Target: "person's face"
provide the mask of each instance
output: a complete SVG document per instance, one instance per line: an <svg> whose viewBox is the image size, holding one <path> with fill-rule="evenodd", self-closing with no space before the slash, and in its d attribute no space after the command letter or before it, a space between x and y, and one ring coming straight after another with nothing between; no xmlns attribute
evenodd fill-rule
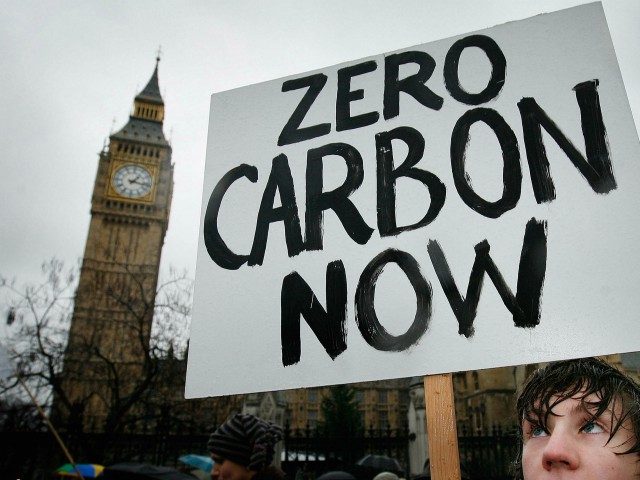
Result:
<svg viewBox="0 0 640 480"><path fill-rule="evenodd" d="M526 420L523 421L523 441L522 464L525 480L575 479L586 480L626 480L637 479L640 474L639 457L635 454L616 455L630 448L636 439L631 425L623 424L607 444L613 424L612 413L609 409L603 413L601 417L593 419L591 414L578 398L570 398L556 405L552 411L557 415L549 415L546 426L547 430Z"/></svg>
<svg viewBox="0 0 640 480"><path fill-rule="evenodd" d="M256 472L251 470L244 466L227 459L225 459L212 455L212 459L214 460L214 465L211 472L211 476L212 480L249 480L254 476Z"/></svg>

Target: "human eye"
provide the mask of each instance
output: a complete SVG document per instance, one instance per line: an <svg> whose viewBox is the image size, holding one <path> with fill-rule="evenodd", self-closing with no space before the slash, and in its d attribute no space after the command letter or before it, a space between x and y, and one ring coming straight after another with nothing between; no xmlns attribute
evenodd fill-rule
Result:
<svg viewBox="0 0 640 480"><path fill-rule="evenodd" d="M580 429L580 431L586 433L591 434L604 433L604 428L593 420L590 420L585 422L583 426Z"/></svg>
<svg viewBox="0 0 640 480"><path fill-rule="evenodd" d="M546 436L547 434L546 430L540 426L533 426L531 427L530 436L533 438Z"/></svg>
<svg viewBox="0 0 640 480"><path fill-rule="evenodd" d="M532 422L527 422L526 430L525 430L527 438L533 438L542 437L548 435L548 433L545 428L538 424L530 423Z"/></svg>

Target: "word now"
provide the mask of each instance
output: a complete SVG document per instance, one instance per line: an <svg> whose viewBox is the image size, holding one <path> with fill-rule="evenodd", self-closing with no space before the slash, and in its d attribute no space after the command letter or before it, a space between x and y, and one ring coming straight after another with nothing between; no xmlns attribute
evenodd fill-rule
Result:
<svg viewBox="0 0 640 480"><path fill-rule="evenodd" d="M431 316L432 290L428 281L424 278L416 261L409 253L389 248L375 257L365 268L360 277L355 296L355 319L361 335L370 346L382 351L402 351L417 343L428 329ZM512 315L515 326L523 328L534 327L540 322L540 304L546 269L547 249L546 222L532 218L526 225L518 272L517 289L515 296L507 285L490 255L490 244L485 240L475 246L476 254L465 297L460 294L452 275L444 253L437 241L429 240L427 248L429 256L439 281L458 322L460 334L471 338L485 272L493 283L506 307ZM339 260L328 264L326 271L326 312L310 287L296 271L283 278L281 294L281 338L283 367L299 362L301 353L300 328L300 317L303 317L330 357L334 359L346 349L347 280L343 263ZM397 336L389 334L377 318L374 305L376 280L388 263L396 263L407 277L416 295L416 314L413 322L405 333Z"/></svg>

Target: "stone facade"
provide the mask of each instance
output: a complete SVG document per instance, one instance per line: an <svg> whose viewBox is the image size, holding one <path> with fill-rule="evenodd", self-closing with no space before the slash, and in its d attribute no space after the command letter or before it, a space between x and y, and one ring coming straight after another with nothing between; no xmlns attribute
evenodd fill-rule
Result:
<svg viewBox="0 0 640 480"><path fill-rule="evenodd" d="M384 381L355 383L350 385L355 391L355 400L357 401L363 422L363 427L367 429L403 429L407 424L407 413L409 405L409 378ZM284 392L286 400L286 418L291 428L297 429L314 428L324 420L321 407L322 401L329 393L329 387L319 387L317 388L295 389Z"/></svg>
<svg viewBox="0 0 640 480"><path fill-rule="evenodd" d="M146 87L136 96L132 113L126 125L111 136L108 146L100 153L91 204L91 219L79 278L64 365L64 387L71 407L58 399L56 407L62 416L79 413L83 425L75 425L85 430L100 431L106 420L107 405L114 400L109 386L119 381L119 394L125 398L135 386L121 379L143 376L152 323L161 252L168 224L173 186L172 148L163 135L164 104L158 88L158 63Z"/></svg>

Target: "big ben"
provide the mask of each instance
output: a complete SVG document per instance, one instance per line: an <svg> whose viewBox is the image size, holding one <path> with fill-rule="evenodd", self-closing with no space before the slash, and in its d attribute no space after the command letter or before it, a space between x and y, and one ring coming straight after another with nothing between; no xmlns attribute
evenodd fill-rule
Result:
<svg viewBox="0 0 640 480"><path fill-rule="evenodd" d="M149 357L148 351L161 253L168 224L173 185L172 149L163 132L164 103L158 86L158 57L154 71L146 86L136 95L128 123L109 137L109 144L100 152L91 203L91 219L80 274L64 363L61 394L56 396L56 409L60 416L78 429L93 431L109 430L108 422L117 420L108 416L123 414L126 405L116 412L113 403L129 401L139 386L135 381L147 373Z"/></svg>

